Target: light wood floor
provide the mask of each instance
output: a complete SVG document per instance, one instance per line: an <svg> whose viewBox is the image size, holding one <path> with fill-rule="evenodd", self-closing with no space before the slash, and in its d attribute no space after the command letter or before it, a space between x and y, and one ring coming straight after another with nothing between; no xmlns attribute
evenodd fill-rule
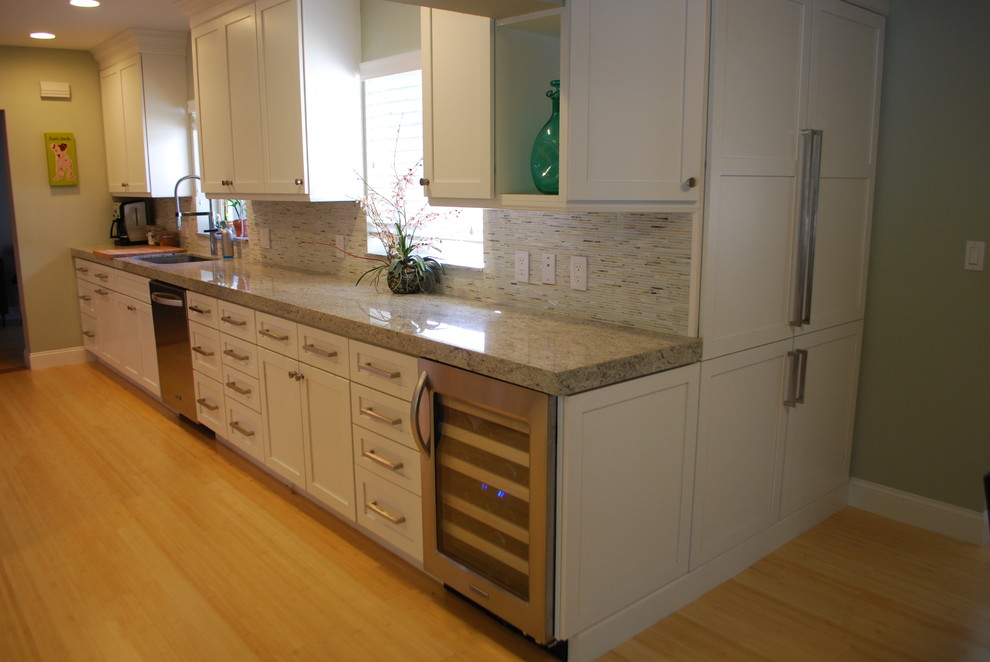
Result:
<svg viewBox="0 0 990 662"><path fill-rule="evenodd" d="M359 661L468 662L550 661L552 657L443 590L419 572L274 482L97 365L0 373L0 661L52 661ZM843 660L990 661L990 548L976 548L849 508L604 657L603 662L642 662L660 660Z"/></svg>

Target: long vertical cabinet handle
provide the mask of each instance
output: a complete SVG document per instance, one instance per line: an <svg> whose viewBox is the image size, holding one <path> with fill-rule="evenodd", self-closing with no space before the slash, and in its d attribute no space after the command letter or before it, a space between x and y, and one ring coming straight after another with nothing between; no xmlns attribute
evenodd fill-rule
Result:
<svg viewBox="0 0 990 662"><path fill-rule="evenodd" d="M422 450L426 457L430 457L431 453L431 443L430 439L424 439L420 426L419 415L422 398L428 387L428 373L424 370L420 375L412 397L410 415L411 424L410 426L413 438ZM429 432L429 437L432 438L433 420L432 402L427 404L430 408L428 412Z"/></svg>
<svg viewBox="0 0 990 662"><path fill-rule="evenodd" d="M805 129L801 131L802 143L802 161L800 179L800 199L798 225L797 283L794 292L794 313L789 325L799 327L811 322L811 301L812 297L815 248L817 229L822 143L823 134L821 130Z"/></svg>
<svg viewBox="0 0 990 662"><path fill-rule="evenodd" d="M808 351L801 348L801 350L788 351L787 355L790 362L790 375L788 381L788 392L783 404L788 407L795 407L799 404L804 404L808 359Z"/></svg>

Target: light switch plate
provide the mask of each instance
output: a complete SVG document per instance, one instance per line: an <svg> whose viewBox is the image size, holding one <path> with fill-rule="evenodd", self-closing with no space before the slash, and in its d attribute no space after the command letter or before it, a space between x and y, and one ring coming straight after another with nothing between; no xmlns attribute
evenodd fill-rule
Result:
<svg viewBox="0 0 990 662"><path fill-rule="evenodd" d="M967 241L965 250L964 269L969 270L982 271L984 267L985 245L985 241Z"/></svg>
<svg viewBox="0 0 990 662"><path fill-rule="evenodd" d="M543 254L541 263L542 271L542 283L551 285L555 284L556 258L555 254Z"/></svg>

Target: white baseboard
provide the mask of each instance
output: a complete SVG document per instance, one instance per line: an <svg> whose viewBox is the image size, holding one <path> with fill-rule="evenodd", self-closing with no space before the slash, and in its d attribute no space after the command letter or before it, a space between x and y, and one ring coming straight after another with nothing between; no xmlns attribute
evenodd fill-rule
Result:
<svg viewBox="0 0 990 662"><path fill-rule="evenodd" d="M987 510L981 513L870 482L854 478L849 483L849 505L898 521L939 533L959 540L981 546L990 540L990 529Z"/></svg>
<svg viewBox="0 0 990 662"><path fill-rule="evenodd" d="M27 357L28 367L32 370L42 369L88 362L93 360L92 356L84 347L79 347L32 353Z"/></svg>

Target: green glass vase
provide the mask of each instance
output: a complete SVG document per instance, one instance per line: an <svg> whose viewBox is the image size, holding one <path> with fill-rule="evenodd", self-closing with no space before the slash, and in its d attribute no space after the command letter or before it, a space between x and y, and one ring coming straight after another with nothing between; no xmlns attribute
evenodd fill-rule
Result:
<svg viewBox="0 0 990 662"><path fill-rule="evenodd" d="M558 194L559 188L559 127L560 119L559 115L560 81L555 79L549 83L554 88L546 92L546 96L551 99L552 109L550 117L544 125L537 136L531 152L530 164L533 180L538 191L544 194Z"/></svg>

